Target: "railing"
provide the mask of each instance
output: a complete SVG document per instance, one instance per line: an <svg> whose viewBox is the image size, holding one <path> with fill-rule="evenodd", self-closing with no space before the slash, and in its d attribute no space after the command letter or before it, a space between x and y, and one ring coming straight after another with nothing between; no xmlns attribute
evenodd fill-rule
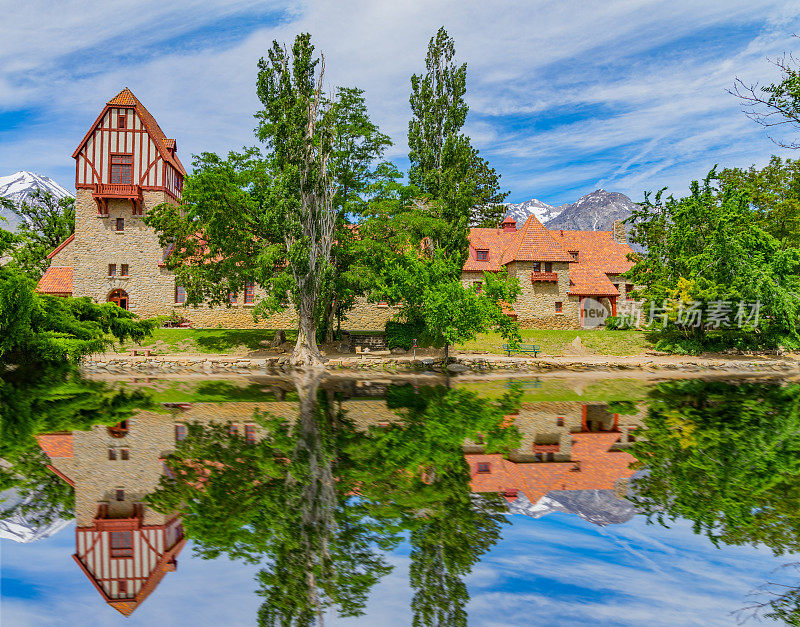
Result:
<svg viewBox="0 0 800 627"><path fill-rule="evenodd" d="M558 274L555 272L531 272L531 282L558 282Z"/></svg>
<svg viewBox="0 0 800 627"><path fill-rule="evenodd" d="M127 198L137 198L141 197L141 189L139 185L125 184L96 184L94 194L96 196L104 197Z"/></svg>

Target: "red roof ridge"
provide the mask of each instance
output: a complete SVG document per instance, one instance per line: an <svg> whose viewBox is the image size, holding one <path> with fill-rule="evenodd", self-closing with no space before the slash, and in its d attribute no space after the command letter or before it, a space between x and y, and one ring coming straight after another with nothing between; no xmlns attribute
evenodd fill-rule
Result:
<svg viewBox="0 0 800 627"><path fill-rule="evenodd" d="M50 253L47 256L48 259L51 259L67 245L74 240L74 231L70 236Z"/></svg>

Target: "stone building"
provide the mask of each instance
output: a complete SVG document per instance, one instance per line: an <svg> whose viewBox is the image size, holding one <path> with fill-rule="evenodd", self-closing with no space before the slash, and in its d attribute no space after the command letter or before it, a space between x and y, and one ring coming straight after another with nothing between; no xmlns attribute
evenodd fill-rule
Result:
<svg viewBox="0 0 800 627"><path fill-rule="evenodd" d="M37 291L62 296L89 297L98 302L113 302L146 318L178 312L198 327L259 328L275 329L296 327L295 311L289 310L255 322L251 311L262 294L260 287L247 283L227 306L185 307L186 294L163 262L170 250L161 248L155 231L143 223L142 217L157 204L179 202L186 170L179 159L176 139L169 139L143 104L127 88L108 101L72 155L75 160L75 233L48 255L51 265L38 284ZM600 301L613 313L619 299L625 300L631 286L625 286L618 276L630 267L625 255L632 250L625 242L624 228L614 232L549 231L532 215L519 230L510 218L500 227L471 229L469 258L463 269L463 281L480 289L484 272L497 272L504 268L521 280L522 293L508 310L524 327L571 328L583 326L583 302L588 296ZM396 310L384 303L370 303L361 298L342 323L345 330L382 330Z"/></svg>

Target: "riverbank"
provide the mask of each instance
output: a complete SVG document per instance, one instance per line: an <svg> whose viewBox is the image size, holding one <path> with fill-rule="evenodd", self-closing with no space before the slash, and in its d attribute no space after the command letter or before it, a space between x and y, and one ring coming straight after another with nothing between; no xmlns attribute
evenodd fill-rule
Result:
<svg viewBox="0 0 800 627"><path fill-rule="evenodd" d="M325 366L330 372L372 372L389 374L423 372L458 374L520 373L533 374L565 372L615 372L678 373L782 374L787 376L800 374L800 362L795 355L775 356L766 355L746 356L713 355L707 356L643 355L630 356L592 355L545 357L502 356L490 354L460 353L453 356L454 361L445 368L442 360L429 356L396 355L377 353L330 355ZM291 370L288 355L250 357L234 355L187 354L134 356L111 353L91 356L84 359L81 369L88 374L123 374L146 375L171 374L223 374L227 373L262 374L287 372Z"/></svg>

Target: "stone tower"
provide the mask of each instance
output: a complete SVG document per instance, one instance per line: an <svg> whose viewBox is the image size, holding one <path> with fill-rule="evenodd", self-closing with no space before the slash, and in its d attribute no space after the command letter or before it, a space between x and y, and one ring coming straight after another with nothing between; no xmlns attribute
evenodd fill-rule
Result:
<svg viewBox="0 0 800 627"><path fill-rule="evenodd" d="M125 88L107 103L72 155L76 162L75 234L52 253L50 273L59 268L66 284L66 274L71 274L71 290L62 289L61 293L77 297L88 296L98 302L114 302L144 318L161 314L174 300L175 280L163 265L164 254L154 230L144 224L142 217L157 204L179 201L185 172L176 152L176 140L167 138L154 118L129 89Z"/></svg>

